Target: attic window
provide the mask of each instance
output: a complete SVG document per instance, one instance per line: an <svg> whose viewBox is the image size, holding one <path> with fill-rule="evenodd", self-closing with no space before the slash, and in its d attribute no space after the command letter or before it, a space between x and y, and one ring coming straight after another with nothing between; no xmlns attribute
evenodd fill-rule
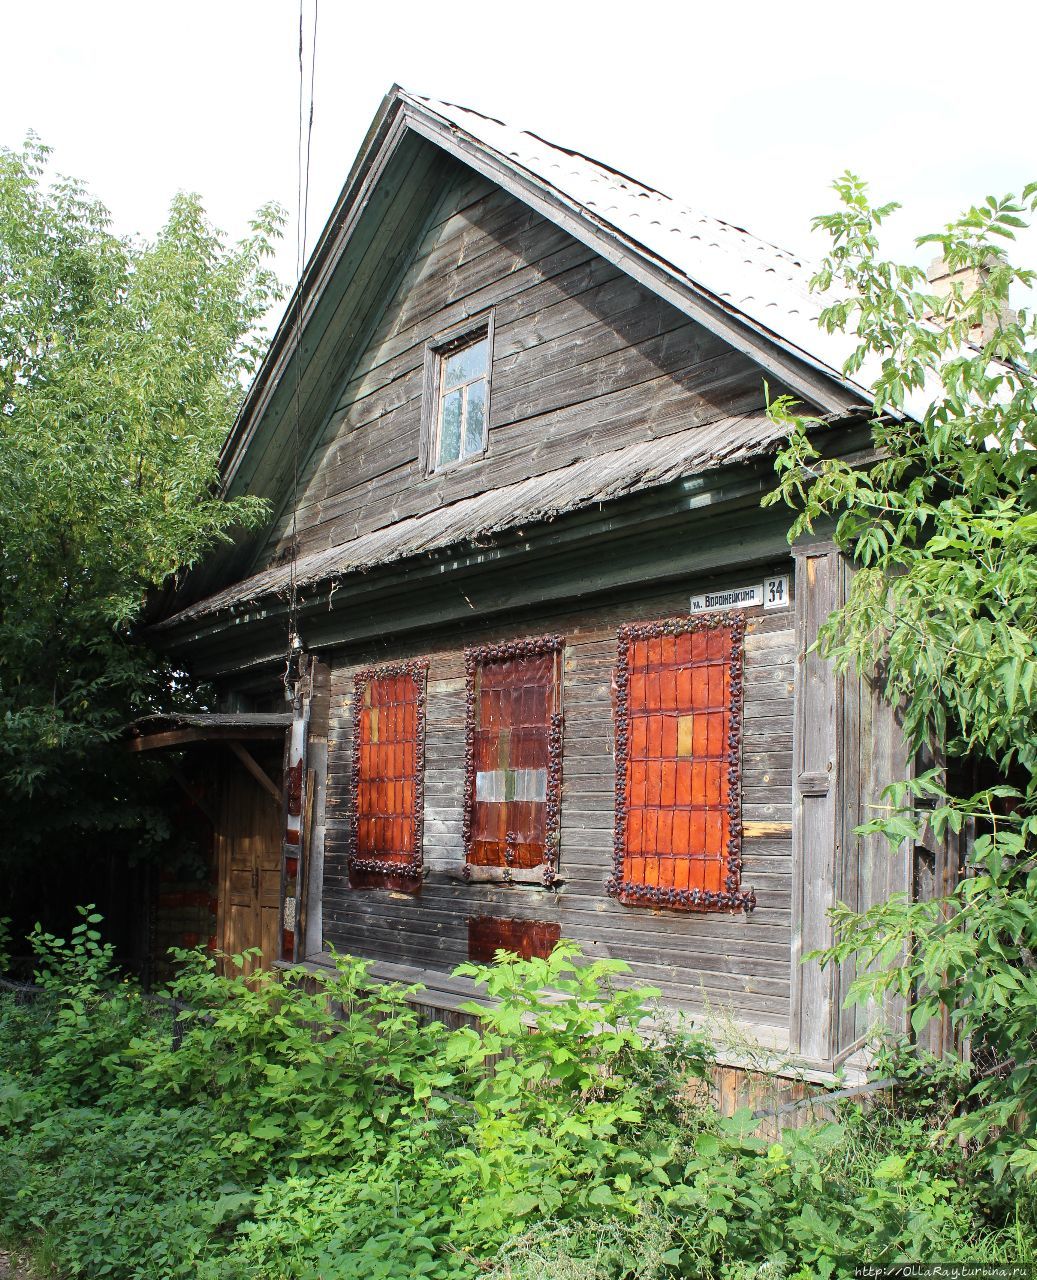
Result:
<svg viewBox="0 0 1037 1280"><path fill-rule="evenodd" d="M483 454L486 450L492 351L492 316L457 327L429 343L426 351L423 438L427 472L441 471Z"/></svg>

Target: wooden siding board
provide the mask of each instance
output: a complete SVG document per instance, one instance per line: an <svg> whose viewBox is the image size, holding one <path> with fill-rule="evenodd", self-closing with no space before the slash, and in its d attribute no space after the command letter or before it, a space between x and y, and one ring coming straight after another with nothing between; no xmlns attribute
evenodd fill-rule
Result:
<svg viewBox="0 0 1037 1280"><path fill-rule="evenodd" d="M499 192L443 221L435 221L338 396L336 410L303 477L303 496L296 514L300 552L335 546L385 523L571 462L589 448L602 451L658 433L760 408L764 402L760 369L681 314L517 202ZM493 303L498 307L489 447L485 460L426 478L418 473L423 344L446 324L461 301L467 313ZM283 552L290 529L287 511L277 521L263 555Z"/></svg>
<svg viewBox="0 0 1037 1280"><path fill-rule="evenodd" d="M912 770L904 732L895 711L884 698L880 686L853 674L844 678L844 756L847 764L844 779L840 838L844 855L837 885L837 898L861 912L886 900L892 894L910 892L910 842L893 851L881 835L862 839L854 834L854 828L876 816L876 807L883 803L882 792L892 782L908 779ZM852 957L839 968L840 1011L836 1055L846 1055L883 1020L894 1034L907 1029L903 1001L891 997L882 1008L874 1003L845 1005L845 996L859 969Z"/></svg>
<svg viewBox="0 0 1037 1280"><path fill-rule="evenodd" d="M563 936L576 939L595 953L616 955L633 964L633 980L659 986L668 1002L696 1009L722 1004L749 1022L776 1028L787 1023L790 995L791 839L746 839L744 881L756 885L760 906L751 916L657 911L621 906L603 893L612 855L613 788L612 677L619 623L686 611L690 586L623 604L525 618L504 628L480 625L460 640L422 644L416 637L397 656L429 656L426 750L425 858L430 876L413 902L379 891L349 890L344 872L348 835L351 671L371 658L367 651L336 660L332 678L330 806L340 803L340 817L328 824L324 913L326 936L339 949L355 948L377 960L418 964L443 972L466 958L468 917L493 915L558 922ZM561 819L560 890L468 884L460 880L463 719L463 644L537 634L548 629L566 634L563 693L566 722ZM746 704L745 746L774 737L767 725L780 709L787 725L791 704L788 676L794 649L790 612L753 618L745 653L745 674L778 672L766 701ZM757 769L746 812L785 816L791 814L791 728L767 767L781 766L769 783ZM760 752L747 750L747 758L759 762Z"/></svg>
<svg viewBox="0 0 1037 1280"><path fill-rule="evenodd" d="M465 319L467 315L494 305L499 323L505 330L559 303L567 308L587 290L618 277L616 269L581 246L567 245L565 249L553 252L513 274L505 281L486 286L469 299L459 300L432 317L403 329L395 329L390 322L376 333L366 354L357 364L354 377L376 376L380 387L397 375L393 372L385 373L386 364L394 361L399 372L408 369L425 342L437 332ZM351 383L343 390L342 405L351 403ZM520 331L528 331L529 325L522 325ZM396 315L391 311L387 314L390 320Z"/></svg>
<svg viewBox="0 0 1037 1280"><path fill-rule="evenodd" d="M831 1061L834 1053L837 998L832 971L803 958L812 951L830 945L832 934L827 912L833 902L836 875L838 810L841 781L839 750L841 719L840 678L830 663L811 650L822 623L843 599L843 566L839 554L831 545L797 549L796 591L797 674L795 699L794 794L797 815L793 824L792 1024L789 1038L794 1049L817 1061Z"/></svg>
<svg viewBox="0 0 1037 1280"><path fill-rule="evenodd" d="M773 520L754 509L756 482L723 490L726 512L703 526L703 539L689 538L687 518L664 559L649 551L665 534L647 521L619 528L596 564L559 529L556 555L523 579L524 599L545 601L519 618L514 578L485 574L474 608L512 612L500 626L474 617L461 633L441 597L465 594L465 570L399 595L403 583L358 582L355 613L370 613L369 638L335 651L329 693L323 918L325 939L383 959L447 969L465 958L469 917L490 914L556 922L595 954L618 954L634 963L635 980L652 982L679 1005L729 1004L737 1014L767 1027L787 1024L792 996L789 956L793 913L792 838L776 830L793 819L793 702L796 650L789 612L755 616L745 645L744 819L766 830L745 837L743 881L756 887L760 905L752 916L656 911L621 906L603 894L611 861L614 806L612 679L618 624L687 610L690 586L639 588L642 597L587 610L571 603L580 593L615 589L617 567L651 555L659 581L695 572L786 558ZM308 469L299 516L303 549L331 546L364 530L631 442L757 413L763 402L761 370L589 250L509 197L466 180L444 196L420 245L409 244L396 295L365 314L364 349L353 339L349 368L339 367L332 414ZM509 639L558 629L567 636L564 679L565 726L559 891L464 884L456 878L462 858L463 645L481 639ZM350 834L350 677L359 665L427 654L431 660L427 706L424 851L429 877L418 897L349 888L345 860ZM424 480L417 472L422 356L425 342L444 327L491 304L495 307L494 389L487 461ZM288 516L284 513L263 554L283 548ZM431 639L421 626L454 627L447 639Z"/></svg>
<svg viewBox="0 0 1037 1280"><path fill-rule="evenodd" d="M630 344L653 337L670 338L669 348L678 347L680 360L686 364L698 343L709 336L651 300L640 298L628 312L607 319L579 317L582 328L554 340L538 331L536 341L527 341L520 365L497 358L502 339L495 326L494 390L491 399L491 427L504 448L504 428L531 416L530 403L538 413L577 402L581 392L574 372L583 364L594 365L586 385L598 396L609 379L631 387L635 362L629 355ZM386 385L360 393L353 389L348 405L332 421L337 438L322 465L319 485L310 485L300 508L300 521L305 524L309 507L337 492L345 479L353 489L412 460L413 434L402 430L387 432L381 419L398 410L408 410L400 425L410 423L423 390L422 343L408 352L411 361ZM663 344L644 343L644 370L653 376L666 371ZM377 454L378 471L364 471L362 464L373 439L388 447ZM574 304L553 307L573 325ZM532 323L513 326L528 337Z"/></svg>

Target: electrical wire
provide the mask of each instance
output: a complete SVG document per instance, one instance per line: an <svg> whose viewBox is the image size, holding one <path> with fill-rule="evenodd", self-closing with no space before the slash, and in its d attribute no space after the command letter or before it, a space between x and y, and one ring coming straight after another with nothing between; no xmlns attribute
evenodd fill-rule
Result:
<svg viewBox="0 0 1037 1280"><path fill-rule="evenodd" d="M288 628L284 682L290 696L292 691L293 663L300 644L298 633L298 514L301 472L301 331L304 297L304 273L306 262L310 175L312 149L319 0L313 0L313 19L310 43L308 101L307 94L305 22L306 0L300 0L298 30L298 104L296 226L296 284L292 319L295 371L293 405L293 493L290 543Z"/></svg>

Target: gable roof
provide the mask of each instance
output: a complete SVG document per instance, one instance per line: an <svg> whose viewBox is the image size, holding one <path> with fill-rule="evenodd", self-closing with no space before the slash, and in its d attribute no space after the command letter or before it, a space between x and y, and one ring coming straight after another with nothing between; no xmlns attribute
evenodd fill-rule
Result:
<svg viewBox="0 0 1037 1280"><path fill-rule="evenodd" d="M759 332L848 390L858 405L871 399L865 385L843 374L842 366L857 345L852 335L827 333L817 326L823 300L808 287L816 265L733 225L700 212L600 162L464 107L396 91L419 120L441 122L451 129L460 144L480 146L503 162L528 173L593 227L597 224L623 239L633 253L664 268L676 280L718 304L746 326ZM833 411L841 406L833 402L824 406Z"/></svg>
<svg viewBox="0 0 1037 1280"><path fill-rule="evenodd" d="M287 454L294 417L288 406L306 387L312 353L329 331L328 313L357 342L375 284L346 286L347 306L336 280L361 278L356 265L372 244L371 226L383 217L382 185L402 189L393 174L414 163L418 148L448 164L460 162L511 194L748 357L781 384L824 413L840 417L869 402L865 387L842 373L842 364L854 346L852 338L824 333L816 324L821 305L809 292L810 265L738 228L697 212L595 160L462 107L412 95L395 86L384 99L225 444L219 465L223 493L252 492L286 500L288 467L276 461ZM502 504L481 495L458 502L452 510L399 520L387 510L385 528L306 558L306 581L373 565L486 534L485 516L495 530L551 517L550 503L520 485ZM616 451L609 468L614 495L595 491L593 459L580 459L554 476L557 488L569 494L586 490L585 503L650 487L723 465L725 451L693 428L660 442L627 448ZM255 570L246 541L240 546L216 552L164 606L170 623L282 589L278 569ZM775 430L763 413L716 424L720 433L732 429L736 456L743 461L774 449ZM321 412L316 392L307 419ZM309 422L316 439L321 423Z"/></svg>
<svg viewBox="0 0 1037 1280"><path fill-rule="evenodd" d="M413 95L395 85L384 99L245 400L220 457L223 488L229 491L273 392L282 383L307 326L392 155L416 134L496 183L757 362L809 402L832 414L858 407L871 399L865 386L844 374L841 367L855 345L846 335L823 333L815 324L821 304L809 291L812 266L739 228L697 212L588 157L459 106Z"/></svg>

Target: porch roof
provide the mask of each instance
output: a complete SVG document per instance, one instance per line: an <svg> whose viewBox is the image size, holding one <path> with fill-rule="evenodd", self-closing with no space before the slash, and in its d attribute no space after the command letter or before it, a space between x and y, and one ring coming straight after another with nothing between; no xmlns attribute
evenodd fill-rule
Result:
<svg viewBox="0 0 1037 1280"><path fill-rule="evenodd" d="M127 749L136 752L173 748L196 742L217 741L234 742L247 739L278 739L292 724L291 712L237 712L233 713L193 712L189 713L154 713L140 717L127 726L124 732Z"/></svg>

